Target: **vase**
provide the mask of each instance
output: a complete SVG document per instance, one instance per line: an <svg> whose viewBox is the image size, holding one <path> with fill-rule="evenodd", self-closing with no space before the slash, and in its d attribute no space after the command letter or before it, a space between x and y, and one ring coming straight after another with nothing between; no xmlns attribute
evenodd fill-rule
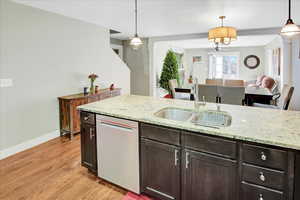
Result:
<svg viewBox="0 0 300 200"><path fill-rule="evenodd" d="M94 94L95 90L94 86L94 82L95 81L91 80L90 90L90 94Z"/></svg>

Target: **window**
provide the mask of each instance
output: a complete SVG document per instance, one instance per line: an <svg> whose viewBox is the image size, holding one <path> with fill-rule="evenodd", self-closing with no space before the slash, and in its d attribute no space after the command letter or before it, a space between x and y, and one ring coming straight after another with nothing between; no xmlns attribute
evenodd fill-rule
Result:
<svg viewBox="0 0 300 200"><path fill-rule="evenodd" d="M213 54L209 54L209 78L212 79L237 79L239 76L239 53L215 53Z"/></svg>

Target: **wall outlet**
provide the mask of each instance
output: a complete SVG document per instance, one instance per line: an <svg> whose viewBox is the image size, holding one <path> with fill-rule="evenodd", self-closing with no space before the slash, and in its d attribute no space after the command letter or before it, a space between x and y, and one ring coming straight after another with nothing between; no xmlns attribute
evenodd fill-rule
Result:
<svg viewBox="0 0 300 200"><path fill-rule="evenodd" d="M13 86L13 80L11 79L0 79L0 88L11 87Z"/></svg>

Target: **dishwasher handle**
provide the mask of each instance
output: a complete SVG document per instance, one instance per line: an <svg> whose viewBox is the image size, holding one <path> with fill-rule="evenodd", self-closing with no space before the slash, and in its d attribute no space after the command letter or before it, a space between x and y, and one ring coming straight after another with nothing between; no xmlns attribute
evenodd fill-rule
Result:
<svg viewBox="0 0 300 200"><path fill-rule="evenodd" d="M132 130L136 128L137 127L134 127L130 125L123 123L113 121L109 120L100 120L100 123L104 125L110 126L115 128L119 128L127 130Z"/></svg>

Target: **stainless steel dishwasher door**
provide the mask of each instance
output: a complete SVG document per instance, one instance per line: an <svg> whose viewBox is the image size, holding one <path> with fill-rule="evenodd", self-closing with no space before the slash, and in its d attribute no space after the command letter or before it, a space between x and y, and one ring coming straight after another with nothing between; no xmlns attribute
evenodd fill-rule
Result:
<svg viewBox="0 0 300 200"><path fill-rule="evenodd" d="M101 115L97 115L97 149L98 171L98 176L101 178L138 194L140 193L139 172L139 143L138 122L120 119Z"/></svg>

